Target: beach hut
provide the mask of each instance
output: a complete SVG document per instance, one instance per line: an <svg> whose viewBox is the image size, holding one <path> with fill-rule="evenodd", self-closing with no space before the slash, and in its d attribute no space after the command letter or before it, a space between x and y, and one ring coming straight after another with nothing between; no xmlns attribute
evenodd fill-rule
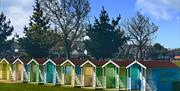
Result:
<svg viewBox="0 0 180 91"><path fill-rule="evenodd" d="M96 65L95 65L90 61L88 60L85 62L80 66L82 71L82 83L83 87L91 87L95 88L96 86Z"/></svg>
<svg viewBox="0 0 180 91"><path fill-rule="evenodd" d="M23 81L24 75L24 63L18 58L11 64L13 64L13 68L14 80L17 81Z"/></svg>
<svg viewBox="0 0 180 91"><path fill-rule="evenodd" d="M103 70L102 66L106 63L108 62L104 60L91 60L91 61L96 67L96 78L95 76L96 80L96 89L103 89L103 84L104 86L105 81L103 77L104 77L103 74ZM104 87L104 89L105 89L105 88Z"/></svg>
<svg viewBox="0 0 180 91"><path fill-rule="evenodd" d="M29 82L34 83L44 83L44 68L43 63L48 60L45 58L36 58L34 59L35 58L31 59L32 60L28 62L28 69L29 73L28 71Z"/></svg>
<svg viewBox="0 0 180 91"><path fill-rule="evenodd" d="M141 61L141 63L147 67L146 82L147 85L146 90L149 91L149 90L156 91L173 91L173 82L176 81L180 81L179 76L180 78L179 67L170 61L166 61L164 60L160 61L154 60L156 61Z"/></svg>
<svg viewBox="0 0 180 91"><path fill-rule="evenodd" d="M56 84L62 84L62 78L61 80L62 76L62 69L61 65L64 61L64 59L62 58L56 58L52 59L53 61L56 65L55 76L56 74Z"/></svg>
<svg viewBox="0 0 180 91"><path fill-rule="evenodd" d="M13 61L13 59L7 59L3 58L0 62L0 80L13 80L14 79L12 71L12 65L11 65Z"/></svg>
<svg viewBox="0 0 180 91"><path fill-rule="evenodd" d="M64 85L74 86L75 70L75 64L74 64L68 59L66 60L61 64L62 70L62 79L61 77L62 81L61 83Z"/></svg>
<svg viewBox="0 0 180 91"><path fill-rule="evenodd" d="M126 60L119 60L121 61L117 60L113 61L120 67L119 72L120 70L119 75L119 89L122 90L128 90L128 84L127 77L127 73L128 71L126 67L134 61Z"/></svg>
<svg viewBox="0 0 180 91"><path fill-rule="evenodd" d="M73 64L75 65L75 69L73 70L75 70L74 77L74 86L77 87L82 87L83 86L82 81L82 70L80 66L86 61L79 59L70 59Z"/></svg>
<svg viewBox="0 0 180 91"><path fill-rule="evenodd" d="M146 66L145 66L139 62L137 61L135 61L133 62L126 67L126 69L129 71L127 72L128 88L130 90L135 90L146 91Z"/></svg>
<svg viewBox="0 0 180 91"><path fill-rule="evenodd" d="M105 81L103 85L103 88L110 89L119 89L119 66L111 60L109 61L102 66L103 70L103 80Z"/></svg>
<svg viewBox="0 0 180 91"><path fill-rule="evenodd" d="M44 69L44 83L51 83L56 84L56 63L55 63L50 59L49 59L43 63Z"/></svg>

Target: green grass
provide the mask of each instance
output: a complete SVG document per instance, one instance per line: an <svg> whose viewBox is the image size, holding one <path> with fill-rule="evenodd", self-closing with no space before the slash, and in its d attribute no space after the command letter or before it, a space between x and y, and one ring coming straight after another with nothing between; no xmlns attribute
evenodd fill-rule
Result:
<svg viewBox="0 0 180 91"><path fill-rule="evenodd" d="M65 87L59 86L54 86L40 85L31 84L23 83L0 83L0 91L96 91L98 91L97 90L94 90L90 89L76 88ZM100 91L102 90L98 90L99 91Z"/></svg>

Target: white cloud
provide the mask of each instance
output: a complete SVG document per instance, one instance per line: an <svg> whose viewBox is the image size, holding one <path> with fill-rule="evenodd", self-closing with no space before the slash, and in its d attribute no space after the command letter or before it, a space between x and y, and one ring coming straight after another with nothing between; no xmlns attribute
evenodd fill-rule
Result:
<svg viewBox="0 0 180 91"><path fill-rule="evenodd" d="M180 13L180 0L137 0L136 4L135 8L136 6L136 10L138 10L139 12L139 9L142 13L146 13L151 15L156 19L161 19L165 20L174 19L176 17L176 13L177 15L179 11Z"/></svg>
<svg viewBox="0 0 180 91"><path fill-rule="evenodd" d="M32 11L27 11L22 8L23 7L16 6L12 6L7 9L8 10L7 15L8 18L10 18L11 22L14 27L14 31L15 29L14 33L17 33L21 36L25 35L23 33L23 27L28 24L29 20L29 16L31 15Z"/></svg>
<svg viewBox="0 0 180 91"><path fill-rule="evenodd" d="M24 36L23 29L24 26L28 24L29 20L29 16L33 15L32 14L32 10L33 10L32 8L33 0L0 0L0 2L2 5L2 10L5 14L7 17L7 18L11 20L11 25L15 26L14 27L14 30L13 34L17 33L18 34L21 36Z"/></svg>

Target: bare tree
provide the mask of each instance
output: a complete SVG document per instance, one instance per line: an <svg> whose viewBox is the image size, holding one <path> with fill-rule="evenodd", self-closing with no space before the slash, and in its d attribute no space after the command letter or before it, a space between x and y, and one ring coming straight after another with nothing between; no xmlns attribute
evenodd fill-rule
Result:
<svg viewBox="0 0 180 91"><path fill-rule="evenodd" d="M59 33L63 41L63 45L65 50L65 54L67 58L69 58L71 54L71 51L75 41L82 36L83 33L82 33L84 29L86 24L85 20L87 19L87 16L90 10L90 6L88 0L42 0L44 9L47 15L49 16L52 23L57 26Z"/></svg>
<svg viewBox="0 0 180 91"><path fill-rule="evenodd" d="M132 44L136 47L135 59L138 59L143 60L145 51L147 50L149 44L151 44L152 40L154 35L158 29L158 26L157 26L153 23L150 22L149 18L145 17L145 16L138 12L137 11L137 15L130 20L127 20L129 21L125 24L125 28L126 28L131 39Z"/></svg>

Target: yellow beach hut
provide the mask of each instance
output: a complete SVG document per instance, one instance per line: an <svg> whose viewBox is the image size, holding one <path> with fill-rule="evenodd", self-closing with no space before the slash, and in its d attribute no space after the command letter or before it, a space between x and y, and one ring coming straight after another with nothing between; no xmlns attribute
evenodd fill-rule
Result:
<svg viewBox="0 0 180 91"><path fill-rule="evenodd" d="M24 68L24 64L19 58L17 59L12 63L13 65L13 70L14 80L17 81L23 81L23 74Z"/></svg>
<svg viewBox="0 0 180 91"><path fill-rule="evenodd" d="M82 86L85 87L90 87L95 88L96 86L96 65L95 65L90 61L88 60L85 62L80 66L82 71Z"/></svg>
<svg viewBox="0 0 180 91"><path fill-rule="evenodd" d="M0 61L0 80L13 80L12 69L12 65L10 64L14 61L12 59L8 60L4 58Z"/></svg>
<svg viewBox="0 0 180 91"><path fill-rule="evenodd" d="M27 63L31 60L27 58L18 58L12 63L13 65L13 72L14 80L20 82L27 82L28 80L28 67Z"/></svg>

